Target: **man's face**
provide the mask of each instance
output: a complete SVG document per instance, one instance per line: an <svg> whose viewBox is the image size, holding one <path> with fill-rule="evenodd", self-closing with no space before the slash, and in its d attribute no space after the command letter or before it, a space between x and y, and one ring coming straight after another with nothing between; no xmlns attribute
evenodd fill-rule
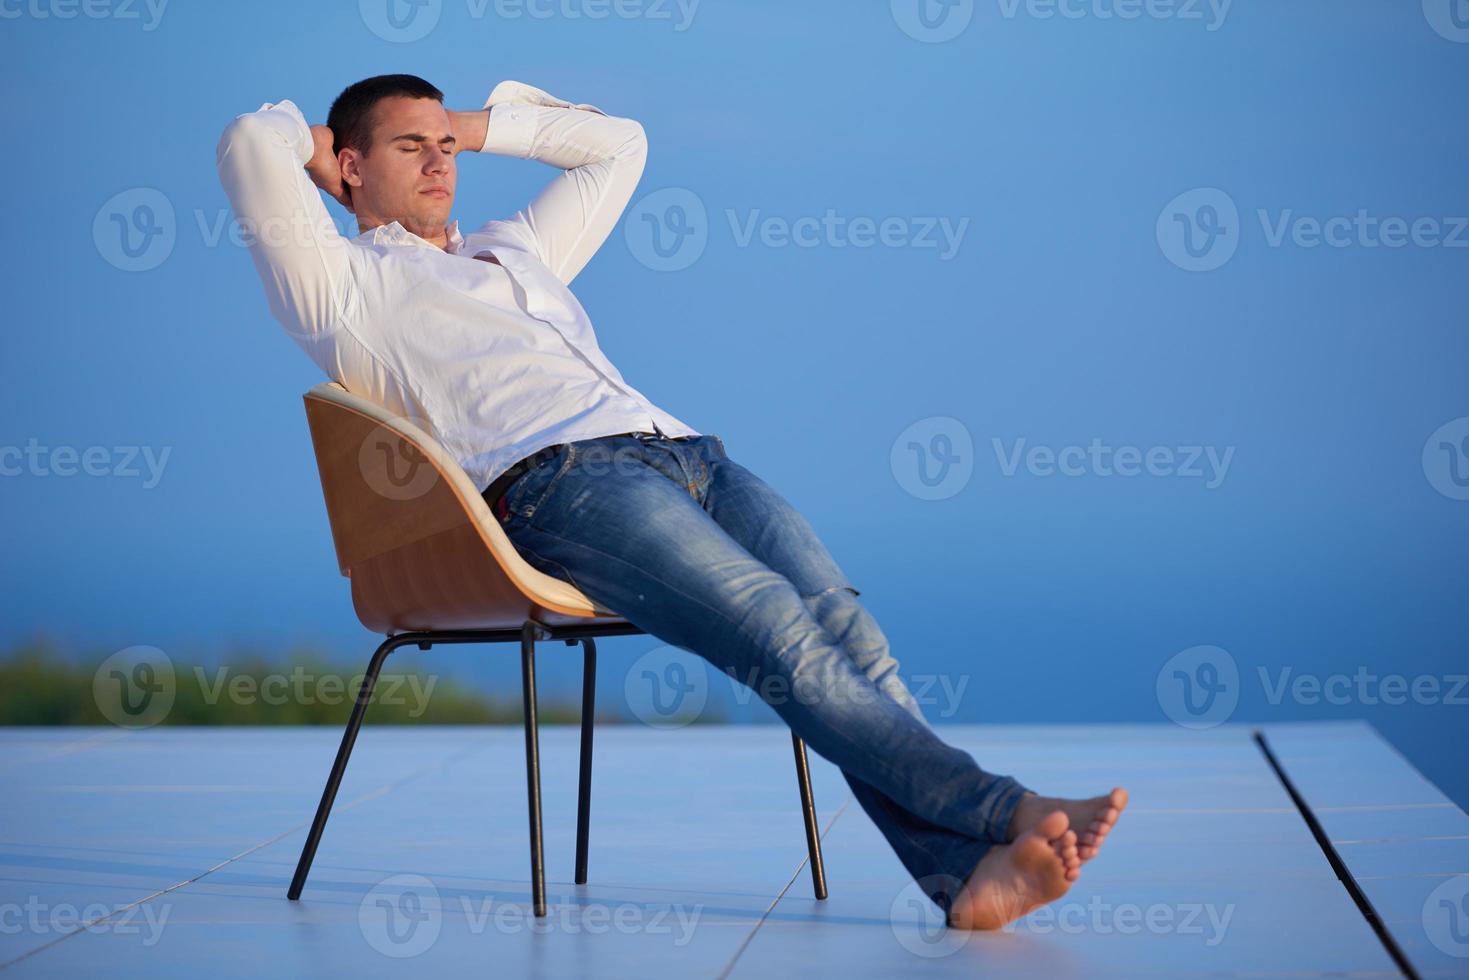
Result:
<svg viewBox="0 0 1469 980"><path fill-rule="evenodd" d="M452 207L456 182L455 145L449 118L442 104L436 100L394 96L377 101L372 111L372 140L367 156L345 147L339 157L343 181L350 185L353 211L361 225L367 228L397 220L408 231L425 238L443 234Z"/></svg>

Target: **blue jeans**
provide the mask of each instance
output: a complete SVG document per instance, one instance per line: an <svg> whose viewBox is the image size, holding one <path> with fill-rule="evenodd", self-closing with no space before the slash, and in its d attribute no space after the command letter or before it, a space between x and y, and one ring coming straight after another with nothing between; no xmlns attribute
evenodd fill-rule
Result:
<svg viewBox="0 0 1469 980"><path fill-rule="evenodd" d="M989 848L1002 842L1023 787L1011 777L986 773L969 754L946 743L932 730L902 679L883 633L806 519L769 485L729 457L719 436L616 435L568 443L508 485L503 529L529 565L567 582L662 642L690 651L755 690L811 749L840 768L856 798L929 898L948 914L953 895Z"/></svg>

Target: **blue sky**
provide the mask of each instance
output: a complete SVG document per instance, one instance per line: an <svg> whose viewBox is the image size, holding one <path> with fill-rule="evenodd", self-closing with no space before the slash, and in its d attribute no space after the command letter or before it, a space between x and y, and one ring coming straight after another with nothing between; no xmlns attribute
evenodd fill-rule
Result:
<svg viewBox="0 0 1469 980"><path fill-rule="evenodd" d="M1203 644L1225 649L1240 673L1236 721L1368 717L1463 803L1469 784L1449 747L1469 734L1469 705L1447 703L1454 676L1469 670L1469 501L1454 496L1469 465L1469 344L1466 339L1469 45L1447 2L1119 5L1107 0L992 0L955 7L971 17L949 40L933 40L909 3L627 2L628 16L597 17L595 0L429 2L432 30L396 41L382 3L99 5L105 16L61 18L55 0L29 0L1 25L8 153L0 154L10 326L1 335L0 446L32 452L4 476L0 638L9 646L41 633L96 654L146 642L185 660L314 646L352 662L371 650L336 569L299 396L321 378L269 316L247 251L230 242L228 205L214 173L214 144L232 116L289 97L318 122L341 87L365 75L405 70L434 80L455 108L476 108L496 82L511 77L643 122L652 152L630 216L575 283L608 354L632 383L780 489L811 518L886 630L906 673L969 678L955 721L1167 721L1155 682L1172 656ZM469 223L512 213L551 175L538 163L463 158L455 216ZM1278 691L1304 674L1325 681L1361 673L1437 679L1441 695L1393 706L1359 688L1340 705ZM661 270L638 235L663 190L701 209L702 245ZM173 244L129 272L115 224L162 198L150 217ZM501 650L434 664L473 684L510 690L514 662ZM930 500L914 444L953 463ZM606 644L612 666L657 644L628 638ZM1122 447L1153 464L1128 477L1111 471ZM544 685L565 689L574 673L547 656ZM66 446L100 474L66 476Z"/></svg>

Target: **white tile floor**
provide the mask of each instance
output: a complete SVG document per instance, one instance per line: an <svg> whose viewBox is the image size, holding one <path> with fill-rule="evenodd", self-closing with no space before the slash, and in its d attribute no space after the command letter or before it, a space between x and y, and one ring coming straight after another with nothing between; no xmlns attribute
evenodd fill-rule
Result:
<svg viewBox="0 0 1469 980"><path fill-rule="evenodd" d="M449 975L488 970L502 976L959 976L1398 975L1394 963L1336 876L1274 773L1242 726L1197 733L1166 726L1018 727L950 726L940 730L988 766L1050 793L1090 794L1120 782L1134 802L1106 849L1062 902L997 935L945 932L832 766L811 755L831 897L813 900L787 731L773 726L598 729L589 885L572 886L577 745L575 728L545 727L541 737L549 913L544 921L530 918L522 739L518 728L372 728L361 736L301 903L287 902L285 891L340 733L324 729L0 730L0 970L7 976L163 977ZM1300 725L1267 729L1282 761L1380 912L1423 975L1469 975L1469 941L1459 950L1456 911L1427 900L1435 887L1469 881L1469 820L1365 725Z"/></svg>

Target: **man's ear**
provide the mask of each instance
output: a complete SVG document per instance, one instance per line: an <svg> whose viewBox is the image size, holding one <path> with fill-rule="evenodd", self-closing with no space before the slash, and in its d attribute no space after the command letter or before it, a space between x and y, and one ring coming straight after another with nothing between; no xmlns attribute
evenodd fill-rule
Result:
<svg viewBox="0 0 1469 980"><path fill-rule="evenodd" d="M338 162L342 181L350 193L350 188L362 187L364 183L360 166L360 155L356 150L349 148L343 148L339 155Z"/></svg>

